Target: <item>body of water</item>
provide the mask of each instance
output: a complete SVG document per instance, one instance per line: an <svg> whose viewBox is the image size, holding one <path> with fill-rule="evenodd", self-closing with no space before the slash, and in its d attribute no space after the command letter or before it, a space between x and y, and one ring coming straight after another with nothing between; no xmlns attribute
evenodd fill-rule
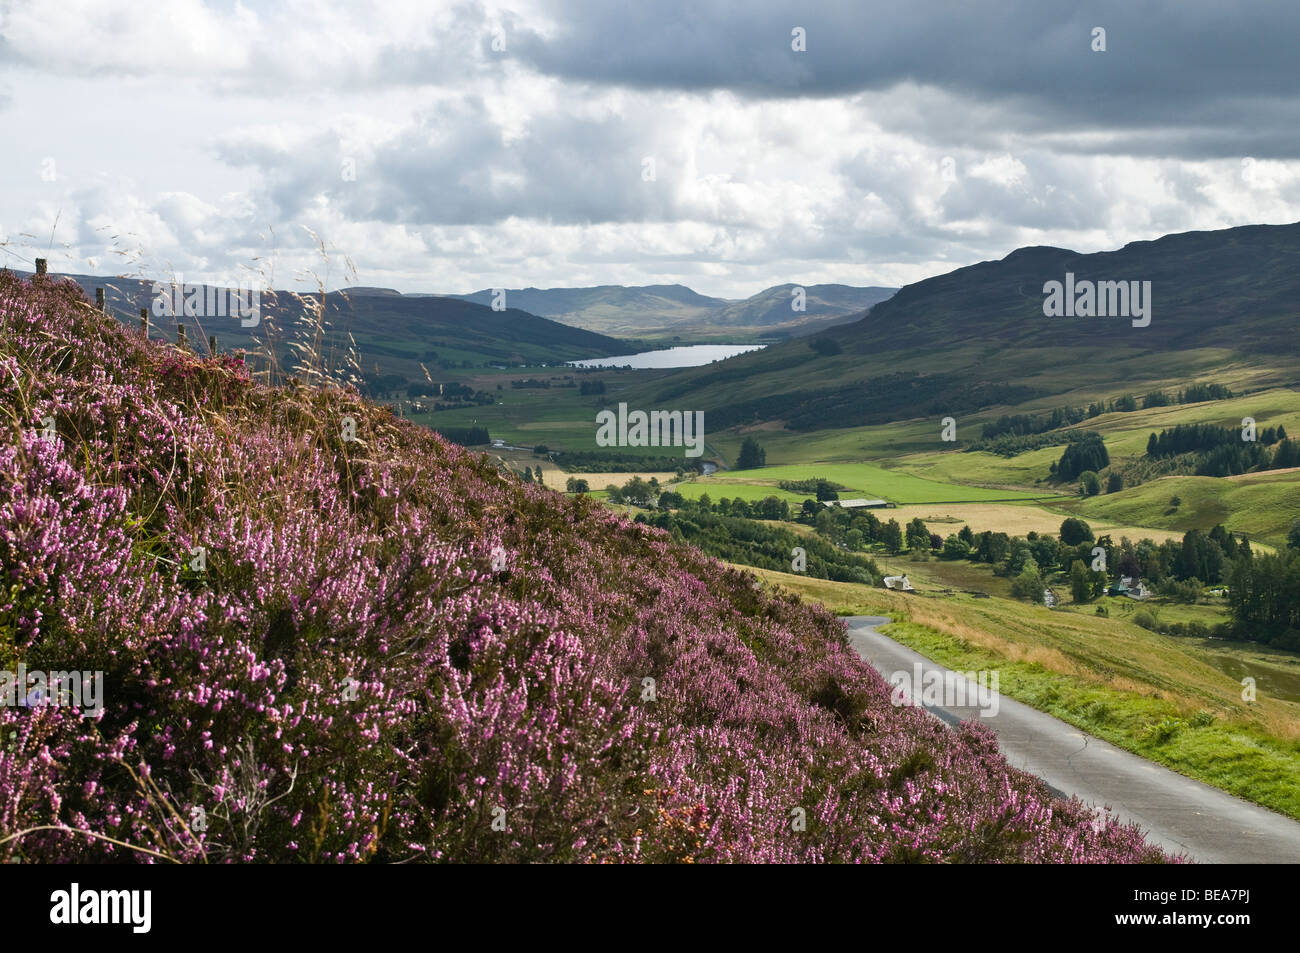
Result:
<svg viewBox="0 0 1300 953"><path fill-rule="evenodd" d="M585 367L631 367L637 369L653 369L676 368L699 366L762 348L766 345L724 345L689 345L625 355L567 362L570 366Z"/></svg>

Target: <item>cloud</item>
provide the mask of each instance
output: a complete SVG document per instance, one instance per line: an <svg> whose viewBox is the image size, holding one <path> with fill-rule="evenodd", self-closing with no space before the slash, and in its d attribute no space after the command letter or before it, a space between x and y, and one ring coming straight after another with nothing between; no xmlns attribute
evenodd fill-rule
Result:
<svg viewBox="0 0 1300 953"><path fill-rule="evenodd" d="M990 9L967 3L829 3L807 8L764 2L609 4L586 0L341 5L312 0L273 5L179 1L161 15L115 0L71 0L56 23L35 2L11 4L0 21L0 59L6 62L7 122L23 130L6 152L0 217L16 235L57 235L69 260L221 273L256 256L274 263L281 281L321 263L308 227L355 260L365 283L421 290L613 283L685 283L735 298L783 281L898 284L1037 243L1096 250L1173 231L1300 219L1299 100L1289 46L1300 14L1282 5L1244 5L1227 12L1201 0L1159 6L1104 1L1082 11L1017 0ZM38 175L44 156L58 157L57 180ZM1093 52L1091 30L1106 27L1107 52ZM806 30L807 52L789 47L794 27Z"/></svg>

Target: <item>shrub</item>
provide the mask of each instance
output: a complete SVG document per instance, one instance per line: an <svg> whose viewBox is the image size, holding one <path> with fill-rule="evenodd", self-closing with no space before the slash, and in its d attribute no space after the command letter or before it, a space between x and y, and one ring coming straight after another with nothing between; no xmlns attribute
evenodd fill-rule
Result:
<svg viewBox="0 0 1300 953"><path fill-rule="evenodd" d="M1026 563L1011 585L1011 594L1015 598L1036 603L1042 603L1045 586L1036 564L1030 559Z"/></svg>
<svg viewBox="0 0 1300 953"><path fill-rule="evenodd" d="M947 537L943 543L942 554L945 559L952 559L965 558L969 555L971 550L969 544L958 536L954 534Z"/></svg>
<svg viewBox="0 0 1300 953"><path fill-rule="evenodd" d="M1181 581L1173 578L1169 578L1162 581L1157 587L1157 592L1161 595L1183 604L1195 604L1200 597L1203 587L1200 580L1193 578Z"/></svg>
<svg viewBox="0 0 1300 953"><path fill-rule="evenodd" d="M1159 722L1147 726L1144 732L1147 740L1153 744L1163 744L1175 736L1178 732L1187 727L1187 722L1171 717L1166 717Z"/></svg>
<svg viewBox="0 0 1300 953"><path fill-rule="evenodd" d="M1070 546L1077 546L1086 541L1090 541L1095 538L1090 526L1083 520L1073 517L1064 519L1059 529L1059 536L1062 542Z"/></svg>
<svg viewBox="0 0 1300 953"><path fill-rule="evenodd" d="M1137 611L1132 617L1132 621L1139 626L1150 631L1158 631L1159 625L1157 617L1150 611L1144 608Z"/></svg>

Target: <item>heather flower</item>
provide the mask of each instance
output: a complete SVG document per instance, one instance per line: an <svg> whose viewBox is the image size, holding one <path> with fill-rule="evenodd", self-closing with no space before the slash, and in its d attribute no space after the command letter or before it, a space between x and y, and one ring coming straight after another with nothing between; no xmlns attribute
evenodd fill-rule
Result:
<svg viewBox="0 0 1300 953"><path fill-rule="evenodd" d="M1063 802L1000 758L993 735L978 724L951 731L914 709L891 706L889 685L846 646L843 623L822 608L752 587L755 580L597 505L504 478L486 461L331 384L271 388L253 381L240 361L183 354L164 342L144 340L87 306L73 285L0 277L0 666L104 671L104 710L93 719L63 707L0 708L0 859L71 862L183 860L217 862L571 861L592 862L1133 862L1167 860L1136 831L1077 802ZM365 447L342 440L337 421L352 416ZM657 700L643 703L639 686L654 677ZM55 419L56 440L40 435L43 418ZM189 565L197 546L207 554L203 572ZM806 829L791 827L792 809L802 809Z"/></svg>

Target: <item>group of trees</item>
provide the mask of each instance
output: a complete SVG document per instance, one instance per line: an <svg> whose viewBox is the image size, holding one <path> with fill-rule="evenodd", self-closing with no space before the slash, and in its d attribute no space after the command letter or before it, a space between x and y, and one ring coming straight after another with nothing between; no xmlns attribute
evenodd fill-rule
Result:
<svg viewBox="0 0 1300 953"><path fill-rule="evenodd" d="M876 565L870 558L846 551L823 539L797 535L789 530L742 518L717 514L696 502L687 501L675 512L662 511L654 514L638 514L635 520L667 530L678 540L689 543L720 559L756 567L785 572L798 571L813 577L875 586L881 576ZM804 550L804 566L800 571L793 568L795 548Z"/></svg>
<svg viewBox="0 0 1300 953"><path fill-rule="evenodd" d="M647 481L638 476L634 476L621 486L610 484L604 488L610 501L614 503L651 507L661 504L665 508L682 499L680 494L672 493L669 501L661 501L661 487L656 477L652 477Z"/></svg>
<svg viewBox="0 0 1300 953"><path fill-rule="evenodd" d="M1200 424L1181 424L1169 429L1150 434L1145 454L1150 458L1159 459L1187 454L1192 456L1192 470L1196 475L1213 476L1228 476L1254 471L1300 466L1300 448L1289 438L1283 426L1263 428L1258 432L1256 441L1245 440L1237 428Z"/></svg>
<svg viewBox="0 0 1300 953"><path fill-rule="evenodd" d="M804 501L800 510L794 517L796 521L812 526L819 535L838 545L854 551L876 546L891 555L904 551L904 529L893 519L883 523L872 511L864 509L848 509L837 506L826 506L810 499Z"/></svg>
<svg viewBox="0 0 1300 953"><path fill-rule="evenodd" d="M1157 458L1192 452L1208 452L1220 446L1252 442L1243 440L1240 429L1230 427L1222 427L1206 424L1179 424L1172 428L1151 434L1147 442L1146 455ZM1288 438L1284 426L1263 428L1258 433L1256 442L1268 446Z"/></svg>
<svg viewBox="0 0 1300 953"><path fill-rule="evenodd" d="M766 452L753 437L746 437L743 443L734 468L738 470L756 469L765 465L766 457Z"/></svg>
<svg viewBox="0 0 1300 953"><path fill-rule="evenodd" d="M433 428L445 439L467 447L491 443L491 439L487 429L479 426L461 427L448 427L441 426Z"/></svg>
<svg viewBox="0 0 1300 953"><path fill-rule="evenodd" d="M981 434L983 439L989 440L1005 435L1023 436L1042 433L1078 423L1087 418L1087 412L1084 408L1063 407L1053 409L1050 413L1042 415L1019 414L1015 415L1004 415L996 420L983 425Z"/></svg>
<svg viewBox="0 0 1300 953"><path fill-rule="evenodd" d="M1233 634L1241 639L1261 642L1290 650L1300 650L1300 519L1291 525L1286 547L1276 554L1263 554L1247 560L1239 559L1234 563L1229 580L1228 604L1233 620Z"/></svg>
<svg viewBox="0 0 1300 953"><path fill-rule="evenodd" d="M580 396L597 395L605 394L607 390L605 380L588 380L580 382L579 387Z"/></svg>
<svg viewBox="0 0 1300 953"><path fill-rule="evenodd" d="M782 480L778 482L779 488L788 492L799 494L813 494L818 501L834 501L839 499L839 491L847 488L822 478L813 478L804 480Z"/></svg>
<svg viewBox="0 0 1300 953"><path fill-rule="evenodd" d="M1108 536L1096 537L1086 521L1072 517L1062 521L1058 537L1031 532L1022 538L994 532L972 533L968 526L933 547L941 558L963 558L992 565L996 574L1011 578L1013 595L1035 602L1040 601L1048 580L1055 574L1065 574L1075 601L1086 602L1104 593L1109 585L1123 577L1140 578L1163 594L1182 601L1195 601L1205 584L1225 583L1236 566L1255 558L1248 543L1218 525L1208 532L1191 529L1180 541L1170 540L1158 543L1148 538L1134 542L1125 537L1117 544ZM908 541L920 540L920 531L908 526ZM1097 546L1106 556L1095 570Z"/></svg>
<svg viewBox="0 0 1300 953"><path fill-rule="evenodd" d="M1091 471L1094 475L1110 464L1109 456L1100 434L1091 431L1072 436L1071 440L1059 461L1051 466L1051 472L1054 479L1066 482L1073 481L1085 472Z"/></svg>
<svg viewBox="0 0 1300 953"><path fill-rule="evenodd" d="M699 459L685 459L681 456L644 455L638 453L613 450L594 451L556 451L552 458L557 465L568 472L616 472L671 471L687 468L698 471Z"/></svg>
<svg viewBox="0 0 1300 953"><path fill-rule="evenodd" d="M1125 395L1107 402L1100 401L1091 403L1086 408L1067 406L1056 408L1045 414L1027 414L1005 415L983 425L980 439L966 446L966 451L983 451L1009 457L1044 447L1068 442L1075 435L1058 431L1108 412L1130 412L1138 410L1139 402L1131 395ZM1146 408L1231 398L1234 393L1223 384L1207 383L1190 385L1171 395L1161 391L1153 391L1143 396L1141 406Z"/></svg>
<svg viewBox="0 0 1300 953"><path fill-rule="evenodd" d="M1214 383L1197 383L1182 389L1172 396L1161 391L1153 391L1143 396L1142 405L1144 409L1149 408L1226 399L1231 399L1234 395L1231 389L1223 385Z"/></svg>
<svg viewBox="0 0 1300 953"><path fill-rule="evenodd" d="M434 403L434 411L461 409L467 407L488 405L496 402L495 396L490 392L477 390L465 384L454 382L440 384L440 399ZM428 385L423 385L423 389L428 389Z"/></svg>

